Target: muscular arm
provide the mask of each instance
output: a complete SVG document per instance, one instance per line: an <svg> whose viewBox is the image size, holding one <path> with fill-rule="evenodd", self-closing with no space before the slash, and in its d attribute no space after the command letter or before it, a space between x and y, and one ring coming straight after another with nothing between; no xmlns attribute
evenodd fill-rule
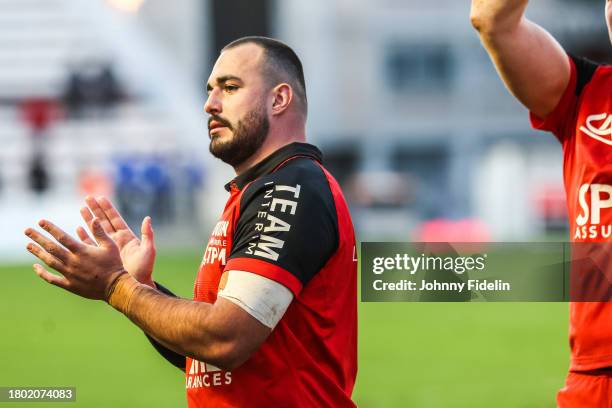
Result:
<svg viewBox="0 0 612 408"><path fill-rule="evenodd" d="M146 333L174 352L210 363L220 368L230 370L244 363L255 350L265 341L271 330L232 302L220 297L215 304L204 303L169 297L145 285L139 283L128 274L124 274L116 281L108 302L116 309L124 314Z"/></svg>
<svg viewBox="0 0 612 408"><path fill-rule="evenodd" d="M546 30L527 19L524 14L529 0L472 0L471 17L472 24L479 33L481 41L491 58L500 76L512 94L533 113L543 118L552 112L559 102L570 80L570 67L567 55L561 46Z"/></svg>
<svg viewBox="0 0 612 408"><path fill-rule="evenodd" d="M158 353L167 361L182 371L185 371L186 359L184 355L181 355L171 350L163 345L157 340L145 332L146 337ZM154 282L154 286L156 287L158 291L172 297L178 297L169 290L157 282Z"/></svg>

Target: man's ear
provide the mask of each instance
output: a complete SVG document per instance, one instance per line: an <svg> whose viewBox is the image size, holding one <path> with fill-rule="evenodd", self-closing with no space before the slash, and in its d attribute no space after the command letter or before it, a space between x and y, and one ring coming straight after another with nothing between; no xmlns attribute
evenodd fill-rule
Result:
<svg viewBox="0 0 612 408"><path fill-rule="evenodd" d="M285 112L290 105L292 101L293 97L293 91L290 85L286 83L282 83L273 88L272 93L273 100L272 107L272 114L277 115Z"/></svg>

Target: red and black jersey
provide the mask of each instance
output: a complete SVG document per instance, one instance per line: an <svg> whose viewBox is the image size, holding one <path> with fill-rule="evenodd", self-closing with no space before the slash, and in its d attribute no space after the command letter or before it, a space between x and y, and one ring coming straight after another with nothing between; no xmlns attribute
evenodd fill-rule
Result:
<svg viewBox="0 0 612 408"><path fill-rule="evenodd" d="M239 176L226 186L230 196L222 215L211 235L195 282L194 300L212 303L216 300L223 271L240 270L258 274L283 284L293 293L294 299L283 317L268 338L246 363L231 372L188 358L185 366L188 407L354 407L351 397L357 370L357 332L356 291L357 267L354 232L347 205L338 184L322 165L320 151L310 144L293 143L282 148Z"/></svg>
<svg viewBox="0 0 612 408"><path fill-rule="evenodd" d="M535 128L553 132L562 144L564 157L563 170L571 237L573 242L612 242L612 67L599 65L581 58L570 57L571 75L569 84L555 110L544 119L531 115L532 124ZM601 302L575 302L570 304L570 325L571 371L581 371L612 367L612 304Z"/></svg>

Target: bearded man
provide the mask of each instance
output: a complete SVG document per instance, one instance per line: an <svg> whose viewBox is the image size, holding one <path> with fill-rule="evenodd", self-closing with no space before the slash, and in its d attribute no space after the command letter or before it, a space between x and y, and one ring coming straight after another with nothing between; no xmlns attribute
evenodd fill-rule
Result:
<svg viewBox="0 0 612 408"><path fill-rule="evenodd" d="M339 185L323 166L320 150L305 142L307 102L302 64L293 50L282 42L264 37L245 37L224 47L207 82L208 98L204 108L209 117L210 153L234 167L237 176L225 186L230 196L209 240L195 282L193 300L179 299L152 278L155 250L150 217L143 220L141 240L137 238L108 199L88 197L81 213L94 237L81 227L78 231L80 243L46 219L38 224L56 239L50 239L30 227L25 234L37 243L29 243L28 250L62 275L53 274L37 263L33 269L45 281L87 298L104 300L141 328L165 359L185 371L188 407L354 407L351 397L356 375L357 337L355 240L351 219Z"/></svg>

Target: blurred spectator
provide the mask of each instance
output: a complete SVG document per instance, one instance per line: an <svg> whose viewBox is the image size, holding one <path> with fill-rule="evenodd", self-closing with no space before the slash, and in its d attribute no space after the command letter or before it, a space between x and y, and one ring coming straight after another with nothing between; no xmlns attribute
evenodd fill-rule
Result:
<svg viewBox="0 0 612 408"><path fill-rule="evenodd" d="M28 172L29 180L29 188L36 193L40 194L45 192L49 187L49 178L47 169L43 155L39 152L34 154L34 155L30 163L29 174Z"/></svg>
<svg viewBox="0 0 612 408"><path fill-rule="evenodd" d="M88 62L70 73L63 95L63 99L72 117L81 118L85 112L91 110L96 111L106 112L120 102L124 97L124 93L115 75L112 67L108 64L100 64L93 62Z"/></svg>
<svg viewBox="0 0 612 408"><path fill-rule="evenodd" d="M149 214L150 204L151 199L142 183L138 178L137 172L132 160L126 159L118 162L115 184L115 190L118 206L121 213L131 228L137 227L145 214Z"/></svg>
<svg viewBox="0 0 612 408"><path fill-rule="evenodd" d="M151 215L158 224L168 224L174 222L176 217L175 188L175 180L172 176L172 165L162 158L156 157L128 157L117 160L117 167L115 185L116 198L120 210L129 225L138 227L144 216Z"/></svg>
<svg viewBox="0 0 612 408"><path fill-rule="evenodd" d="M34 136L41 136L53 122L61 117L61 110L58 101L52 99L32 97L25 100L21 103L20 110L22 119L32 131Z"/></svg>
<svg viewBox="0 0 612 408"><path fill-rule="evenodd" d="M33 152L28 171L28 183L31 190L38 194L44 193L49 187L50 181L46 164L44 142L43 138L51 124L61 116L59 105L55 100L43 98L31 98L24 100L20 107L21 117L31 130L31 134L33 139Z"/></svg>
<svg viewBox="0 0 612 408"><path fill-rule="evenodd" d="M197 192L204 186L204 172L202 166L195 162L189 162L182 170L184 179L186 184L185 205L186 212L189 214L195 214L197 210Z"/></svg>
<svg viewBox="0 0 612 408"><path fill-rule="evenodd" d="M162 161L157 160L145 164L142 173L143 181L148 188L153 198L152 203L151 213L154 219L159 220L160 224L170 222L174 219L174 213L172 191L172 181Z"/></svg>

